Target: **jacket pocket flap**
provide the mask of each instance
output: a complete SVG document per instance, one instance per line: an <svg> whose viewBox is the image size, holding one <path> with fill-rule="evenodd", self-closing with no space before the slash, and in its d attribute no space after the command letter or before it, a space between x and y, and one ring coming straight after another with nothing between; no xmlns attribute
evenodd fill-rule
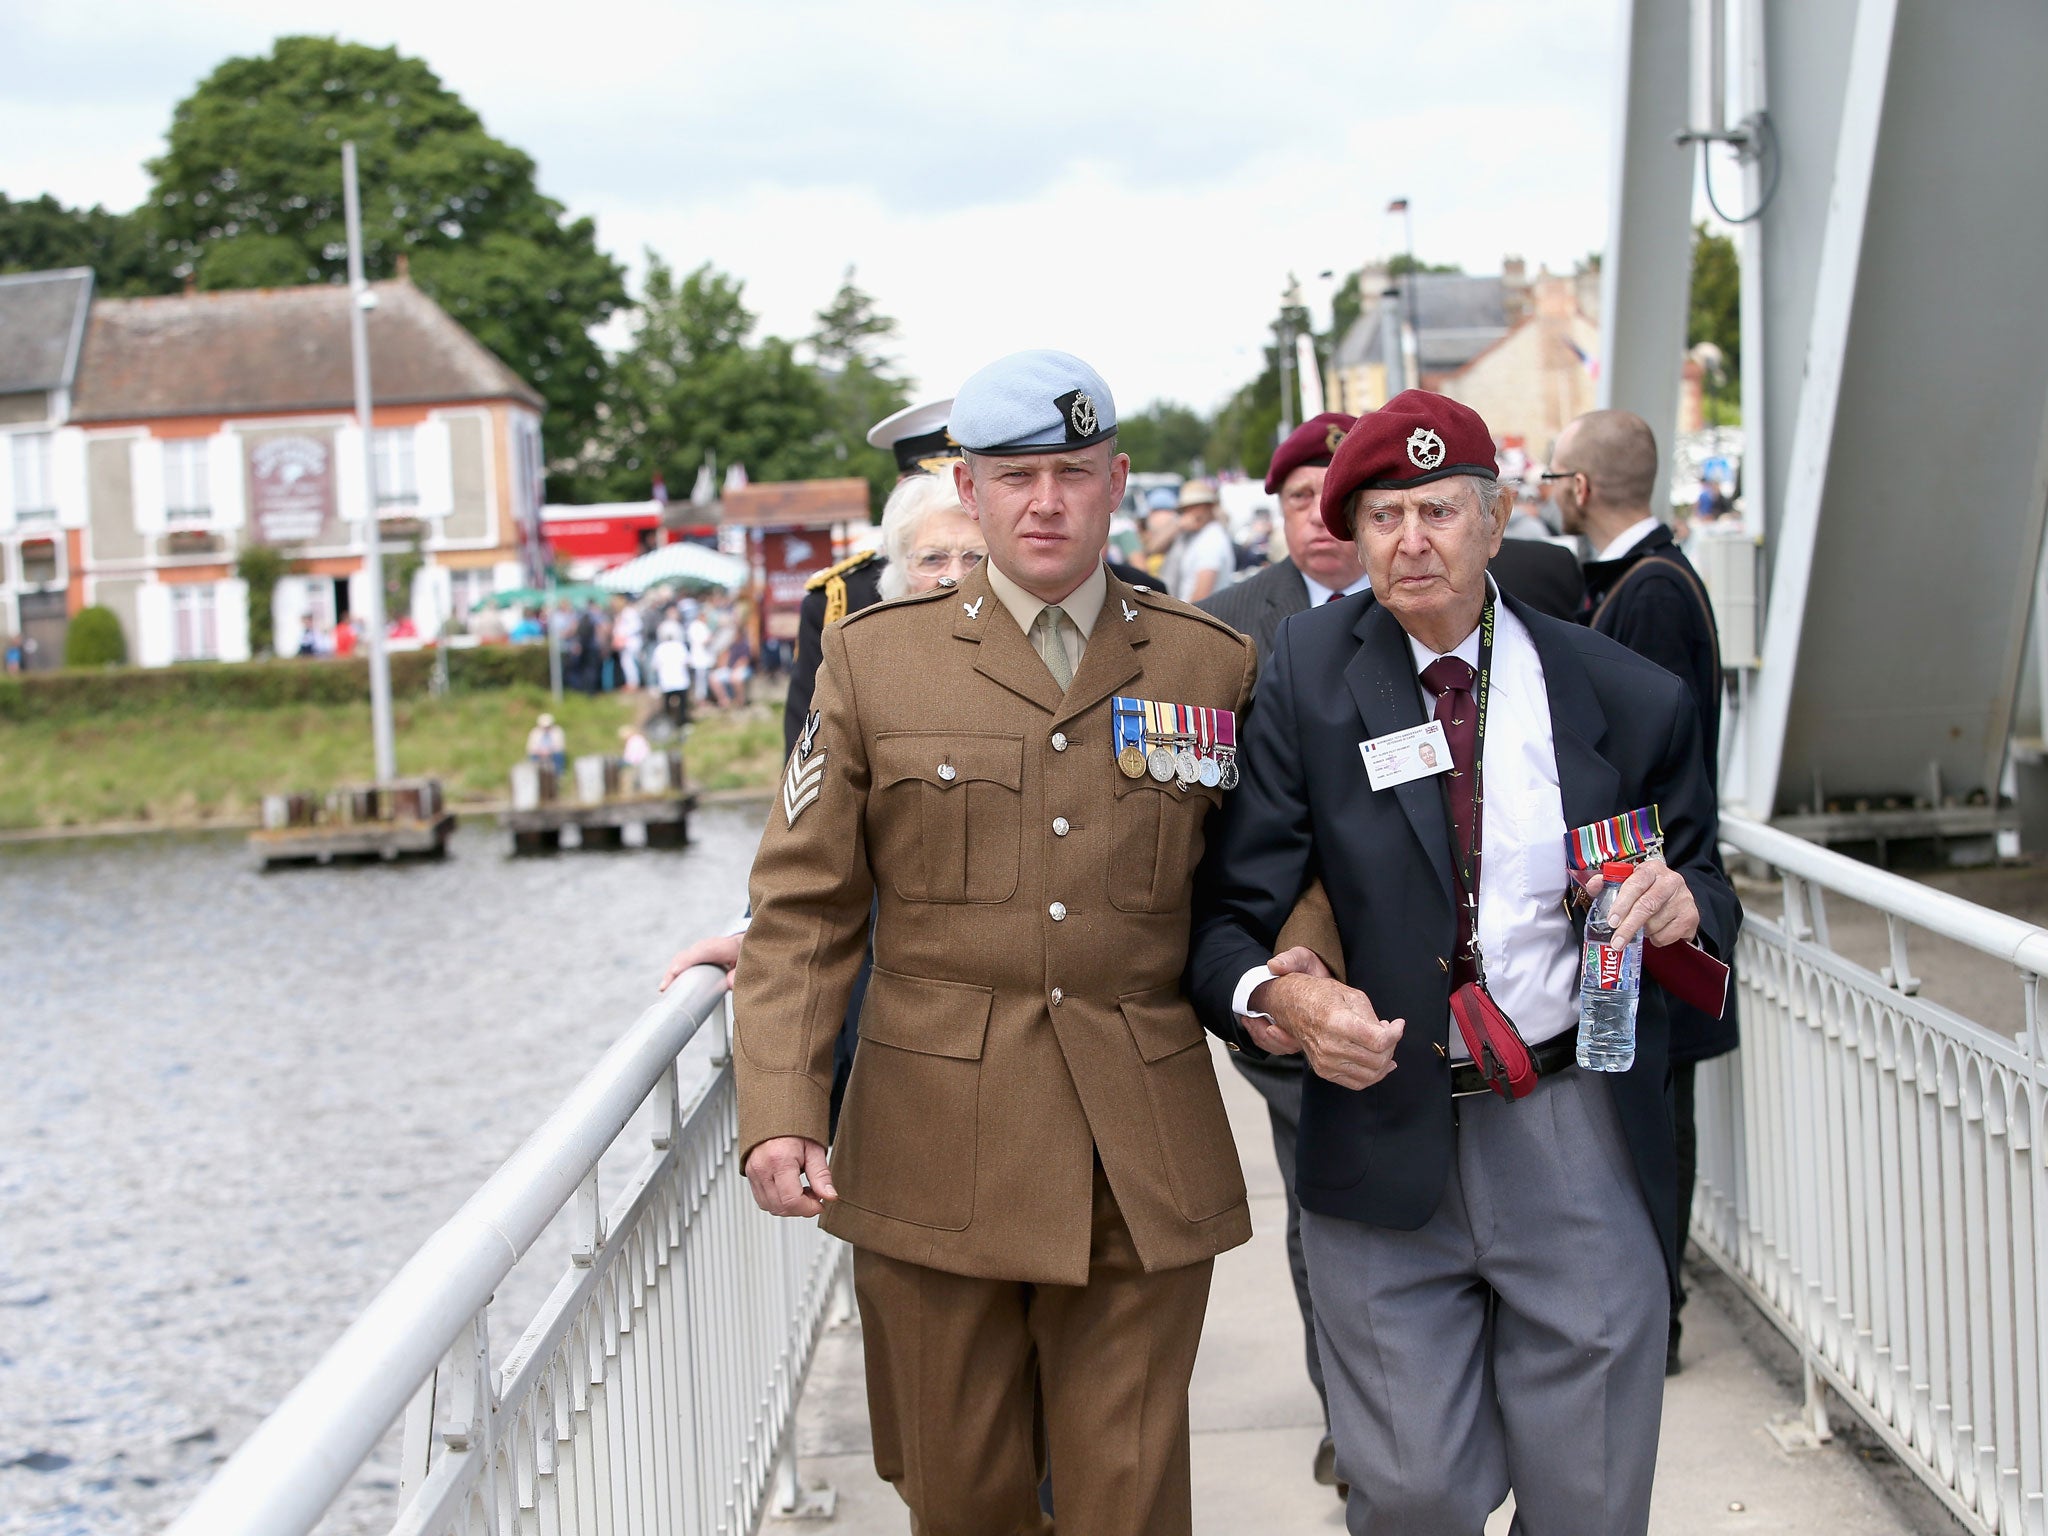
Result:
<svg viewBox="0 0 2048 1536"><path fill-rule="evenodd" d="M1123 996L1119 1004L1143 1060L1150 1063L1202 1043L1205 1034L1192 1007L1176 985Z"/></svg>
<svg viewBox="0 0 2048 1536"><path fill-rule="evenodd" d="M992 1006L993 988L965 983L917 977L887 971L877 966L872 972L859 1024L860 1037L900 1049L964 1060L980 1060Z"/></svg>
<svg viewBox="0 0 2048 1536"><path fill-rule="evenodd" d="M973 781L992 782L1014 790L1021 788L1022 737L1005 735L977 735L949 732L902 732L878 734L872 750L873 781L877 788L913 779L944 789Z"/></svg>
<svg viewBox="0 0 2048 1536"><path fill-rule="evenodd" d="M1161 783L1148 773L1134 780L1119 772L1112 776L1114 796L1120 800L1129 795L1150 792L1164 795L1175 801L1191 802L1197 799L1205 800L1213 807L1220 807L1224 795L1220 787L1206 786L1199 783L1182 787L1176 779Z"/></svg>

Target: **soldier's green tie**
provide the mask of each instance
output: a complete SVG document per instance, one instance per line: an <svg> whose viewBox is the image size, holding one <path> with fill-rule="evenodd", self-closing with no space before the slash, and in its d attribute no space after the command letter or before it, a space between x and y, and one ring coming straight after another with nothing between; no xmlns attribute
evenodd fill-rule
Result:
<svg viewBox="0 0 2048 1536"><path fill-rule="evenodd" d="M1072 670L1060 631L1060 622L1065 616L1062 608L1057 605L1048 605L1040 611L1034 626L1038 650L1062 692L1069 687L1072 677Z"/></svg>

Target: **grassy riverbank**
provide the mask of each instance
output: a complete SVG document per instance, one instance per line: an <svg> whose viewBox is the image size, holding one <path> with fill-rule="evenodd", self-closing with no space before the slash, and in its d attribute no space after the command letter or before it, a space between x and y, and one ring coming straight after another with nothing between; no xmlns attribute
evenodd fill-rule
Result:
<svg viewBox="0 0 2048 1536"><path fill-rule="evenodd" d="M0 830L142 822L180 829L255 818L265 793L324 789L372 777L369 706L365 704L296 705L271 709L149 710L72 722L29 721L0 724ZM571 754L617 751L619 730L646 709L644 697L568 695L556 706L540 688L519 688L398 701L394 709L399 772L438 776L455 802L504 798L509 766L523 755L527 733L539 711L551 708L565 728ZM771 786L780 765L782 741L780 701L768 700L732 714L703 713L684 750L693 786L707 790Z"/></svg>

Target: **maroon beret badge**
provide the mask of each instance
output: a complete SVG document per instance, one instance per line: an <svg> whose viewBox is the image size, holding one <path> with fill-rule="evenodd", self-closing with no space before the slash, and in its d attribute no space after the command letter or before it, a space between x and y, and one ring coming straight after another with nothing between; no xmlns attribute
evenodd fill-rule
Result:
<svg viewBox="0 0 2048 1536"><path fill-rule="evenodd" d="M1409 460L1417 469L1428 471L1437 468L1443 461L1445 446L1442 439L1435 431L1425 427L1417 427L1409 436L1406 442L1406 450Z"/></svg>

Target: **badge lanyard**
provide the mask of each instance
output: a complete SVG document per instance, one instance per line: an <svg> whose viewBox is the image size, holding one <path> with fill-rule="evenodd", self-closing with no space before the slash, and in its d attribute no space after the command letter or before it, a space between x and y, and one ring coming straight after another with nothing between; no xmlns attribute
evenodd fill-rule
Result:
<svg viewBox="0 0 2048 1536"><path fill-rule="evenodd" d="M1489 599L1481 615L1479 656L1474 687L1475 730L1471 771L1473 775L1473 815L1469 846L1463 850L1456 847L1456 822L1451 803L1448 776L1440 779L1446 817L1452 833L1454 858L1453 867L1461 898L1471 915L1470 956L1479 979L1484 983L1484 963L1478 941L1478 886L1481 862L1483 815L1483 751L1486 728L1496 605Z"/></svg>

